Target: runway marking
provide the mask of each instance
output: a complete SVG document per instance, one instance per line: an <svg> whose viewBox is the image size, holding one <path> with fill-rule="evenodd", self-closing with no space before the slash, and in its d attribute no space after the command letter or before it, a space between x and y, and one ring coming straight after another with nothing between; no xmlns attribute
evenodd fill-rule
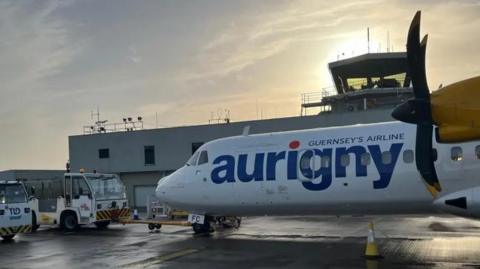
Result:
<svg viewBox="0 0 480 269"><path fill-rule="evenodd" d="M147 268L151 266L161 264L161 263L176 259L181 257L195 253L200 251L200 249L185 249L174 252L156 257L149 258L144 260L131 263L120 266L123 268Z"/></svg>

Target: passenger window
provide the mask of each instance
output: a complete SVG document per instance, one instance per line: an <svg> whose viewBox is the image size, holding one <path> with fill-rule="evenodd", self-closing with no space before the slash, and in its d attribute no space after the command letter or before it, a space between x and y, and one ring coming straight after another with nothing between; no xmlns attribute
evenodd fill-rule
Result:
<svg viewBox="0 0 480 269"><path fill-rule="evenodd" d="M403 153L403 161L406 163L412 163L414 159L414 154L413 150L405 150Z"/></svg>
<svg viewBox="0 0 480 269"><path fill-rule="evenodd" d="M475 154L477 159L480 159L480 145L478 146L476 146L475 149Z"/></svg>
<svg viewBox="0 0 480 269"><path fill-rule="evenodd" d="M186 165L189 166L194 166L196 165L199 153L198 151L187 161Z"/></svg>
<svg viewBox="0 0 480 269"><path fill-rule="evenodd" d="M198 165L202 165L203 164L208 163L208 155L207 151L202 151L200 154L198 162Z"/></svg>
<svg viewBox="0 0 480 269"><path fill-rule="evenodd" d="M381 157L382 159L382 163L385 164L390 164L392 161L392 156L390 151L387 151L383 152Z"/></svg>
<svg viewBox="0 0 480 269"><path fill-rule="evenodd" d="M323 158L322 156L321 163L321 167L327 168L330 167L330 157L326 156L324 156Z"/></svg>
<svg viewBox="0 0 480 269"><path fill-rule="evenodd" d="M451 159L454 161L461 161L463 158L462 148L460 147L452 147L451 150Z"/></svg>
<svg viewBox="0 0 480 269"><path fill-rule="evenodd" d="M311 169L311 164L312 154L303 154L300 160L300 168L303 170Z"/></svg>
<svg viewBox="0 0 480 269"><path fill-rule="evenodd" d="M369 153L362 153L360 159L361 157L361 164L365 166L370 165L371 159L371 157Z"/></svg>
<svg viewBox="0 0 480 269"><path fill-rule="evenodd" d="M350 156L347 154L343 154L345 155L341 155L341 166L345 167L349 165L350 161Z"/></svg>

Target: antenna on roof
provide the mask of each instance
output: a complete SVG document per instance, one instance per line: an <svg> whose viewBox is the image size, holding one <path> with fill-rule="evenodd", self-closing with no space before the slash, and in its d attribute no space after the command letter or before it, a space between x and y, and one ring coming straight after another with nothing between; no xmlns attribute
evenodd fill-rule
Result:
<svg viewBox="0 0 480 269"><path fill-rule="evenodd" d="M387 52L390 52L390 37L389 30L387 30Z"/></svg>
<svg viewBox="0 0 480 269"><path fill-rule="evenodd" d="M367 27L367 53L370 53L370 34L369 27Z"/></svg>

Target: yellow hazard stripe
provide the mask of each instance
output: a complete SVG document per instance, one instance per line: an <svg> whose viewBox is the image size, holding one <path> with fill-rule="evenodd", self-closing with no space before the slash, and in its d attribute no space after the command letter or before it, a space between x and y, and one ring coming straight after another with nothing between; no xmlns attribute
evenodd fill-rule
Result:
<svg viewBox="0 0 480 269"><path fill-rule="evenodd" d="M19 233L24 233L31 232L32 228L32 226L30 225L20 225L22 226L6 227L0 228L0 234L1 236L14 234Z"/></svg>
<svg viewBox="0 0 480 269"><path fill-rule="evenodd" d="M111 214L109 210L101 210L103 211L98 211L96 215L97 216L97 220L110 220L111 218Z"/></svg>
<svg viewBox="0 0 480 269"><path fill-rule="evenodd" d="M130 216L130 209L128 208L124 208L120 209L115 209L107 210L97 211L96 215L96 219L99 220L112 220L113 216L120 218L124 219L125 218L129 218Z"/></svg>

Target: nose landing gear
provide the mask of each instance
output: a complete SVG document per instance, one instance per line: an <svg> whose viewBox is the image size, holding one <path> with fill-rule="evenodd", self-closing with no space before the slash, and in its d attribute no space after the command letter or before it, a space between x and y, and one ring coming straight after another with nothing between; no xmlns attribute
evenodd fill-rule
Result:
<svg viewBox="0 0 480 269"><path fill-rule="evenodd" d="M213 218L209 216L205 216L205 220L203 224L197 223L192 224L192 227L195 234L209 234L215 231L214 227L210 224L213 220Z"/></svg>
<svg viewBox="0 0 480 269"><path fill-rule="evenodd" d="M227 229L232 228L239 228L241 223L241 218L237 217L231 217L219 216L215 217L209 216L205 216L205 220L203 224L197 223L193 223L192 226L193 230L195 234L209 234L215 231L216 228L223 228Z"/></svg>

